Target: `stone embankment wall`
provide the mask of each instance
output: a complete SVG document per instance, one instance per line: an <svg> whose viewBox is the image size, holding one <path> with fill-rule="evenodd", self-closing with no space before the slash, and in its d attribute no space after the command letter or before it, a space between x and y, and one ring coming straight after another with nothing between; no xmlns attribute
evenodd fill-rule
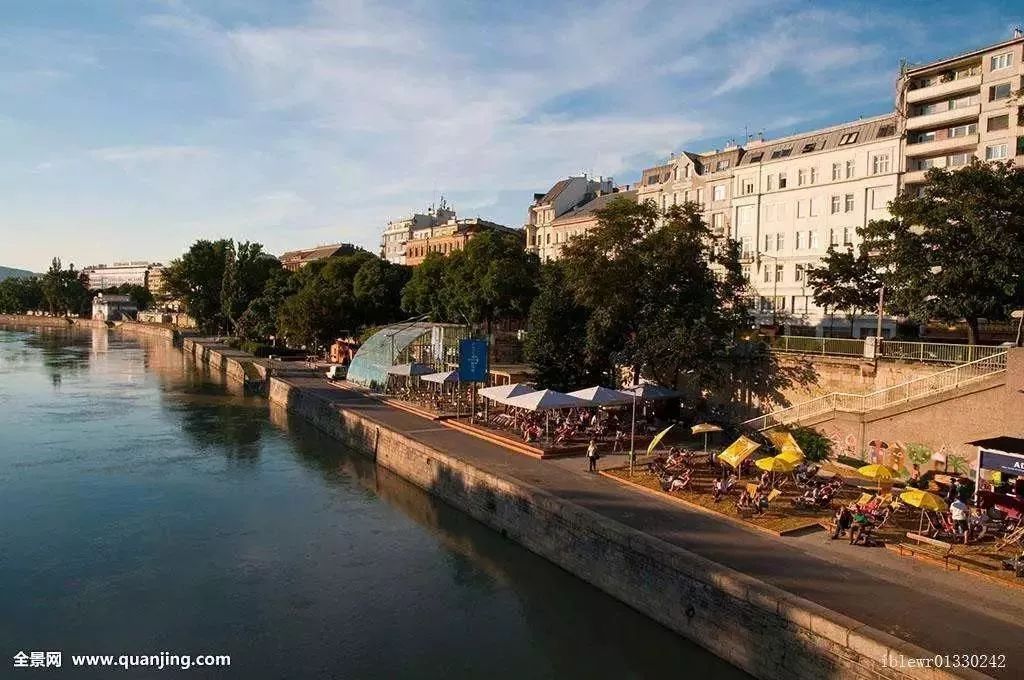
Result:
<svg viewBox="0 0 1024 680"><path fill-rule="evenodd" d="M376 462L529 549L759 678L944 678L952 676L943 670L900 668L897 659L932 657L927 651L745 575L671 545L525 483L487 473L447 453L438 451L278 378L270 378L269 400L308 420L349 447L370 454Z"/></svg>
<svg viewBox="0 0 1024 680"><path fill-rule="evenodd" d="M129 321L108 323L100 320L73 318L20 315L0 315L0 326L4 325L17 328L67 328L72 327L94 329L108 329L132 335L163 339L176 343L181 339L183 333L172 327L164 325L139 323Z"/></svg>
<svg viewBox="0 0 1024 680"><path fill-rule="evenodd" d="M267 377L267 369L264 363L244 352L219 345L203 343L186 337L182 342L182 348L185 353L190 354L199 362L207 365L212 369L224 374L227 378L242 386L258 381L265 381Z"/></svg>
<svg viewBox="0 0 1024 680"><path fill-rule="evenodd" d="M781 368L798 376L805 382L796 382L781 392L792 405L834 392L861 394L883 389L950 368L951 364L934 364L918 362L881 360L876 370L871 361L856 357L821 356L791 353L776 353Z"/></svg>

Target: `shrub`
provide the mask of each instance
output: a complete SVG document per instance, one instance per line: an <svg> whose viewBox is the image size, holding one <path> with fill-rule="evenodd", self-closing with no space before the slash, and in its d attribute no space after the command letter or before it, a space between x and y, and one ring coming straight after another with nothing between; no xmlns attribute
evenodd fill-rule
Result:
<svg viewBox="0 0 1024 680"><path fill-rule="evenodd" d="M830 439L812 428L806 427L798 427L790 432L804 453L807 460L813 462L819 462L830 457L832 453L832 443Z"/></svg>

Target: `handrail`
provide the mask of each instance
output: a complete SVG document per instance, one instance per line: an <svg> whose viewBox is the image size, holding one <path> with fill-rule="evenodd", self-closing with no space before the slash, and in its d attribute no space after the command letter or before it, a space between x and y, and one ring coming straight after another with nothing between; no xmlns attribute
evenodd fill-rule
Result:
<svg viewBox="0 0 1024 680"><path fill-rule="evenodd" d="M999 353L873 392L865 394L856 394L836 392L788 407L749 420L742 423L758 430L765 430L785 424L792 424L809 417L839 411L861 413L888 407L916 398L954 389L958 387L1006 371L1007 351L1003 350Z"/></svg>
<svg viewBox="0 0 1024 680"><path fill-rule="evenodd" d="M998 346L883 340L880 358L888 359L934 363L944 363L963 364L990 357L1005 354L1005 348ZM779 335L769 341L770 347L776 351L824 355L869 357L865 343L870 343L872 338L858 339Z"/></svg>

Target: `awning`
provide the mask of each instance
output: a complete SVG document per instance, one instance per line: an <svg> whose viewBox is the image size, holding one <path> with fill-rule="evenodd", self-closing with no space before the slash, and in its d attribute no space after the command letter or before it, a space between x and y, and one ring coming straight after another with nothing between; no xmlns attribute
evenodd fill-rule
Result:
<svg viewBox="0 0 1024 680"><path fill-rule="evenodd" d="M391 375L406 376L420 376L431 373L432 368L426 364L414 363L408 363L406 364L396 365L388 368L387 373Z"/></svg>
<svg viewBox="0 0 1024 680"><path fill-rule="evenodd" d="M583 407L590 406L588 402L573 396L552 390L544 389L504 400L506 405L533 411L541 411Z"/></svg>
<svg viewBox="0 0 1024 680"><path fill-rule="evenodd" d="M507 399L536 391L535 386L529 383L513 383L511 384L494 386L483 388L478 391L479 395L485 398L504 403Z"/></svg>
<svg viewBox="0 0 1024 680"><path fill-rule="evenodd" d="M454 370L452 371L448 371L423 375L422 380L435 383L459 383L459 372Z"/></svg>
<svg viewBox="0 0 1024 680"><path fill-rule="evenodd" d="M588 401L594 406L603 406L624 405L632 403L632 397L625 395L620 391L598 386L579 390L567 393L572 396Z"/></svg>

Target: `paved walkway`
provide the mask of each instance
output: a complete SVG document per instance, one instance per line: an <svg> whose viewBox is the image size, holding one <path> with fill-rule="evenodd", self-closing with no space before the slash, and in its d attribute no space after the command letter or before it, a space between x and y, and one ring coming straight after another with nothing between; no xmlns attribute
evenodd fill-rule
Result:
<svg viewBox="0 0 1024 680"><path fill-rule="evenodd" d="M798 537L777 538L656 497L585 471L586 464L582 457L542 461L521 455L449 428L440 428L420 417L376 402L357 392L336 387L319 378L289 376L289 382L316 393L436 449L455 455L488 472L519 479L635 528L938 653L1006 654L1007 669L989 674L1009 678L1024 677L1024 590L1000 585L965 573L947 572L932 564L898 556L882 548L852 547L845 541L829 541L822 531ZM602 466L622 465L622 457L605 456Z"/></svg>

